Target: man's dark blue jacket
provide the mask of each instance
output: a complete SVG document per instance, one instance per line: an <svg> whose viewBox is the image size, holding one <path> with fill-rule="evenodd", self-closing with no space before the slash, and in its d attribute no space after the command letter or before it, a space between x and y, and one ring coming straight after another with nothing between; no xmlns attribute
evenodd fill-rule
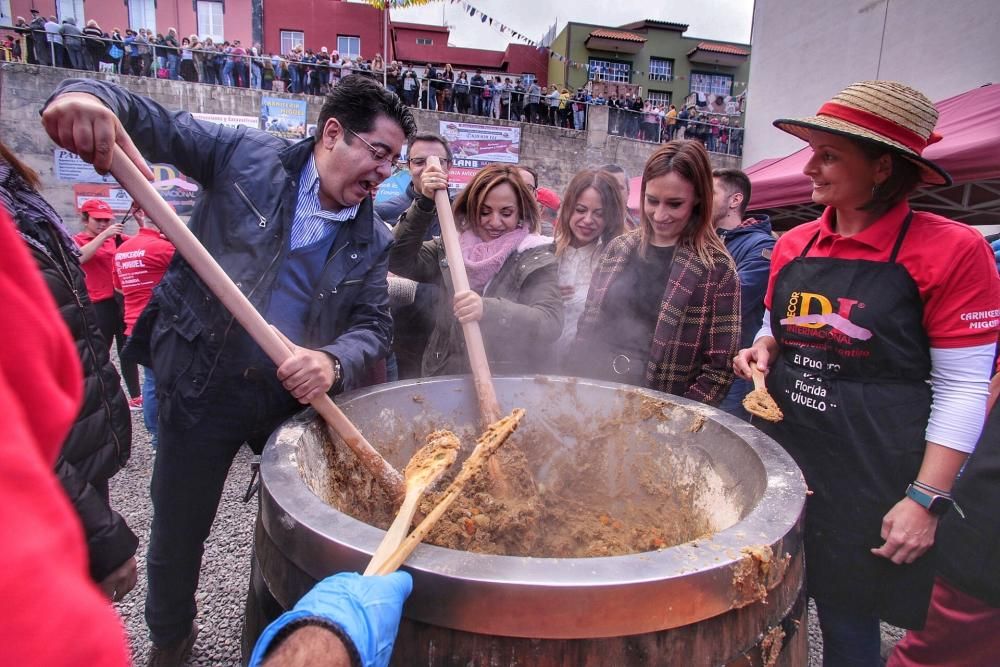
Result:
<svg viewBox="0 0 1000 667"><path fill-rule="evenodd" d="M194 119L187 111L170 112L158 104L112 84L91 80L65 80L52 96L67 92L93 93L116 114L144 156L152 162L170 163L203 187L189 222L190 229L259 311L266 312L277 274L288 253L291 224L296 206L299 175L315 147L312 139L293 142L248 127L231 128ZM139 362L154 368L162 417L182 428L195 424L223 384L220 377L231 377L247 367L259 366L260 354L235 341L246 337L242 329L178 254L136 325L131 342ZM373 219L371 199L365 198L355 218L341 225L309 307L302 346L327 352L341 361L342 379L334 388L335 392L359 386L374 363L387 354L392 329L386 282L388 251L393 239L388 229Z"/></svg>
<svg viewBox="0 0 1000 667"><path fill-rule="evenodd" d="M764 297L766 292L770 270L771 254L776 241L772 233L770 218L766 216L753 216L754 222L745 221L741 226L727 230L717 230L725 244L726 248L735 260L741 287L741 348L750 347L761 326L764 312Z"/></svg>

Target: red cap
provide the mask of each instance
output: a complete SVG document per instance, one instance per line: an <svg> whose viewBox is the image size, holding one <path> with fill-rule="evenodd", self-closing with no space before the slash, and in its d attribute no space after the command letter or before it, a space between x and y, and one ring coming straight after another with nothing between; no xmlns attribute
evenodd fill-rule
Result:
<svg viewBox="0 0 1000 667"><path fill-rule="evenodd" d="M543 187L539 187L536 191L536 199L541 205L554 210L558 210L560 205L560 198L555 192L550 189Z"/></svg>
<svg viewBox="0 0 1000 667"><path fill-rule="evenodd" d="M115 216L112 208L104 201L96 199L91 199L86 201L81 205L80 210L82 213L86 213L91 217L97 219L111 219Z"/></svg>

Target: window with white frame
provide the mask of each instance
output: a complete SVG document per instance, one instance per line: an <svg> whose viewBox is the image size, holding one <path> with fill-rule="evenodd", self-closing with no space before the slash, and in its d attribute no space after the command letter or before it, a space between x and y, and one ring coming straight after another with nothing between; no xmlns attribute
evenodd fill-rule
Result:
<svg viewBox="0 0 1000 667"><path fill-rule="evenodd" d="M0 25L8 26L12 26L14 23L11 12L10 0L0 0Z"/></svg>
<svg viewBox="0 0 1000 667"><path fill-rule="evenodd" d="M280 51L283 56L288 54L297 47L304 47L304 32L292 30L280 30Z"/></svg>
<svg viewBox="0 0 1000 667"><path fill-rule="evenodd" d="M630 83L631 79L631 64L626 62L619 62L595 59L591 58L589 61L589 80L625 83Z"/></svg>
<svg viewBox="0 0 1000 667"><path fill-rule="evenodd" d="M128 0L129 23L130 27L137 31L143 28L150 30L155 34L156 30L156 0Z"/></svg>
<svg viewBox="0 0 1000 667"><path fill-rule="evenodd" d="M660 58L650 57L648 77L652 80L665 81L671 81L673 78L673 60Z"/></svg>
<svg viewBox="0 0 1000 667"><path fill-rule="evenodd" d="M221 43L224 39L223 18L223 2L219 1L201 0L197 0L196 8L197 14L198 36L203 39L210 38L215 42Z"/></svg>
<svg viewBox="0 0 1000 667"><path fill-rule="evenodd" d="M415 39L417 45L433 45L433 38L425 38L419 37Z"/></svg>
<svg viewBox="0 0 1000 667"><path fill-rule="evenodd" d="M666 91L659 91L649 90L647 93L647 101L665 110L668 109L671 102L671 93Z"/></svg>
<svg viewBox="0 0 1000 667"><path fill-rule="evenodd" d="M60 22L69 17L75 18L77 26L82 29L85 25L84 6L84 0L58 0L57 5L57 16Z"/></svg>
<svg viewBox="0 0 1000 667"><path fill-rule="evenodd" d="M339 55L343 58L358 58L361 56L360 45L360 36L348 36L338 35L337 40Z"/></svg>
<svg viewBox="0 0 1000 667"><path fill-rule="evenodd" d="M732 75L714 73L692 72L690 76L690 91L711 94L727 96L732 95L732 89L733 79Z"/></svg>

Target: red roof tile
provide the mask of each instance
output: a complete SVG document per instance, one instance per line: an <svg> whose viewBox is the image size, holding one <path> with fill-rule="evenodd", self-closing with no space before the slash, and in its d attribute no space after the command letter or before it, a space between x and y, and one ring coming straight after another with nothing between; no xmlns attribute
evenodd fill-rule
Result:
<svg viewBox="0 0 1000 667"><path fill-rule="evenodd" d="M700 42L696 48L692 50L701 50L732 55L745 56L749 56L750 52L747 50L740 47L729 45L710 42Z"/></svg>
<svg viewBox="0 0 1000 667"><path fill-rule="evenodd" d="M635 33L601 28L593 31L589 34L590 37L637 42L643 42L647 41L646 37Z"/></svg>

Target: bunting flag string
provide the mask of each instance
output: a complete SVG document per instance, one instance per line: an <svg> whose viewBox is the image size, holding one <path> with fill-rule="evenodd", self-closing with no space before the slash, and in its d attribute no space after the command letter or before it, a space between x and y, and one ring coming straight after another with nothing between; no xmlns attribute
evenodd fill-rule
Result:
<svg viewBox="0 0 1000 667"><path fill-rule="evenodd" d="M599 71L598 66L575 61L565 55L552 50L538 42L511 28L483 12L465 0L448 0L451 5L457 4L472 18L479 17L482 23L498 29L501 34L508 34L515 39L536 48L540 53L548 52L550 58L579 70L590 70ZM363 0L369 4L383 10L387 4L390 8L400 8L408 6L419 6L442 0ZM660 74L636 69L629 70L641 77ZM740 81L733 81L734 88L746 87L747 83ZM687 80L686 75L678 75L667 80Z"/></svg>

